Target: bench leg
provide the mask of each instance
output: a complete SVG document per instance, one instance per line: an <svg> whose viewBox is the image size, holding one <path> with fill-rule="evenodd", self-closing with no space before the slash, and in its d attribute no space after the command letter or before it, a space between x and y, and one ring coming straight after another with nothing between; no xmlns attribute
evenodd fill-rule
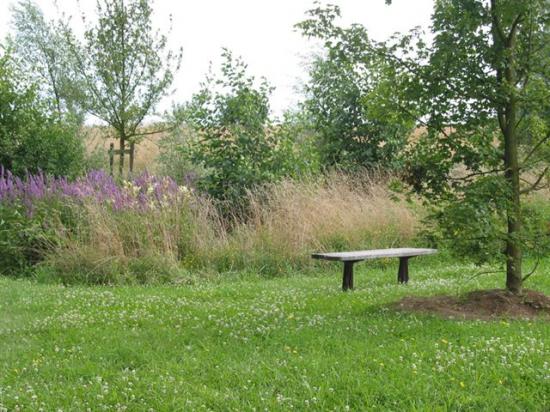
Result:
<svg viewBox="0 0 550 412"><path fill-rule="evenodd" d="M398 277L398 282L401 283L407 283L409 279L408 268L408 261L409 257L401 257L399 262Z"/></svg>
<svg viewBox="0 0 550 412"><path fill-rule="evenodd" d="M353 264L356 262L350 261L344 261L343 283L342 286L343 291L347 291L349 289L353 289Z"/></svg>

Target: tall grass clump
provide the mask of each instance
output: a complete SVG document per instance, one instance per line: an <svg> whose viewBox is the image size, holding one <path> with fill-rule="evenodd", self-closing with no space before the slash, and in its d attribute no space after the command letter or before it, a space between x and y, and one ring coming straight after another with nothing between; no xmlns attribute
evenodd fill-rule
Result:
<svg viewBox="0 0 550 412"><path fill-rule="evenodd" d="M188 188L177 185L171 178L158 178L144 174L132 180L119 184L111 177L102 172L96 171L70 182L62 178L47 177L43 174L29 175L22 179L0 169L0 244L2 248L0 259L2 273L15 276L26 275L31 267L42 276L53 277L65 282L108 283L166 281L179 274L181 263L192 250L194 225L200 222L206 207L199 205L201 198L192 194Z"/></svg>
<svg viewBox="0 0 550 412"><path fill-rule="evenodd" d="M195 194L186 187L176 185L172 178L160 178L146 176L127 183L120 189L128 195L125 206L117 208L90 198L78 205L80 216L78 225L64 240L61 246L51 251L43 263L46 273L68 283L78 282L108 284L133 283L161 283L185 280L188 276L184 268L192 263L202 242L212 237L217 215L208 199Z"/></svg>
<svg viewBox="0 0 550 412"><path fill-rule="evenodd" d="M406 202L396 200L387 187L388 175L364 173L353 175L333 173L326 176L301 180L285 180L248 193L245 202L248 206L247 217L231 218L221 214L209 198L166 177L160 178L144 174L132 180L119 183L103 172L94 172L74 181L40 175L29 175L23 180L3 171L0 177L0 235L2 272L16 277L31 273L42 278L70 283L105 284L189 281L191 272L253 271L267 277L315 267L309 255L315 251L392 247L411 243L416 233L417 215Z"/></svg>
<svg viewBox="0 0 550 412"><path fill-rule="evenodd" d="M388 188L389 176L382 173L359 173L351 175L338 172L333 172L325 177L302 180L287 180L268 186L262 190L249 193L249 215L247 221L236 224L231 232L218 240L218 245L210 249L211 260L220 270L252 268L266 274L276 274L291 270L308 269L314 264L309 255L314 251L343 250L392 247L409 244L416 235L418 217L409 204L398 200Z"/></svg>

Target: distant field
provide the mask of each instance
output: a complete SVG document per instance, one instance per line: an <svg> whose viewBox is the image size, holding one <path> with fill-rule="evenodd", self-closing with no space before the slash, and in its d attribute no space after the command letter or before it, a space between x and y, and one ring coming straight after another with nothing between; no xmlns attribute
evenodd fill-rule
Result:
<svg viewBox="0 0 550 412"><path fill-rule="evenodd" d="M416 259L411 265L412 281L407 287L395 284L395 265L357 264L356 292L340 292L340 265L327 263L325 273L265 280L248 273L230 275L203 283L196 280L190 285L150 287L66 287L0 278L0 410L135 411L211 410L215 411L364 410L395 411L548 411L550 407L550 324L546 321L476 321L444 320L428 316L393 312L387 305L406 295L452 294L467 290L502 286L502 275L487 275L467 282L465 278L476 271L471 265L451 265L432 257ZM550 259L541 264L540 275L530 279L527 286L550 294Z"/></svg>
<svg viewBox="0 0 550 412"><path fill-rule="evenodd" d="M147 136L136 145L136 151L134 167L135 171L150 170L154 170L159 152L158 144L164 135L164 132ZM104 161L106 169L108 166L107 153L110 143L114 143L116 148L118 148L118 140L106 137L109 136L97 128L87 128L84 133L86 149L89 154L98 153L105 157Z"/></svg>
<svg viewBox="0 0 550 412"><path fill-rule="evenodd" d="M159 141L165 136L165 132L146 136L136 147L135 171L150 170L155 170L157 158L159 154ZM114 143L116 148L118 148L118 140L113 138L109 138L107 132L95 127L89 127L84 130L85 143L88 154L99 153L106 158L103 161L106 169L108 166L107 153L110 143ZM419 128L411 135L411 140L417 140L420 134L424 132L424 128Z"/></svg>

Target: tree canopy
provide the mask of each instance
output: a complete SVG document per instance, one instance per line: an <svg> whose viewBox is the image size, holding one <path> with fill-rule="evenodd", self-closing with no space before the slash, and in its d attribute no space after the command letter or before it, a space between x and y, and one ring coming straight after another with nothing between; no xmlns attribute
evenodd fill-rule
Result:
<svg viewBox="0 0 550 412"><path fill-rule="evenodd" d="M232 211L237 214L242 213L246 203L247 190L289 174L293 169L293 149L291 141L280 137L288 135L277 133L269 117L270 110L269 99L272 88L264 78L259 81L247 73L247 66L242 59L234 57L229 50L225 49L222 54L221 74L217 75L210 73L198 93L194 95L190 103L182 108L186 122L198 133L199 139L190 149L190 154L194 162L203 166L207 172L199 184L220 203L224 212Z"/></svg>
<svg viewBox="0 0 550 412"><path fill-rule="evenodd" d="M321 158L325 166L335 166L349 170L360 168L383 167L387 169L397 168L399 161L399 154L414 126L414 121L409 117L404 115L393 103L392 93L400 82L392 65L372 52L372 43L368 36L366 28L358 24L354 24L347 28L339 27L335 22L340 15L340 8L333 5L325 7L316 7L307 12L309 18L295 25L305 36L322 41L322 51L314 57L309 70L310 79L305 85L305 97L304 108L313 120L315 128L320 137L320 146Z"/></svg>
<svg viewBox="0 0 550 412"><path fill-rule="evenodd" d="M65 122L57 116L50 113L48 107L48 103L41 98L37 91L37 86L23 76L21 68L9 50L0 49L0 166L20 176L30 173L42 172L56 175L73 177L81 172L83 165L83 149L82 142L77 138L74 124Z"/></svg>
<svg viewBox="0 0 550 412"><path fill-rule="evenodd" d="M19 67L38 87L37 91L48 104L50 109L58 115L69 115L80 123L84 120L81 104L81 84L71 70L74 64L74 59L70 53L64 34L67 29L66 24L60 21L54 22L47 22L42 11L32 0L21 0L12 7L12 24L14 28L14 35L8 39L8 43L19 60Z"/></svg>
<svg viewBox="0 0 550 412"><path fill-rule="evenodd" d="M410 145L406 155L409 184L434 206L432 217L439 223L442 237L453 243L456 250L477 258L479 262L500 261L506 264L506 286L511 292L520 293L525 275L522 270L522 258L525 252L537 256L546 250L548 235L535 210L528 211L523 198L548 185L548 174L550 163L550 33L550 9L546 0L521 1L517 0L437 0L432 18L433 43L429 44L415 33L400 37L398 42L378 47L377 51L403 75L410 79L401 101L402 110L422 114L417 118L425 131L417 142Z"/></svg>
<svg viewBox="0 0 550 412"><path fill-rule="evenodd" d="M119 0L113 1L97 0L97 23L85 31L83 45L68 31L67 38L75 63L76 75L83 84L84 98L83 102L88 113L105 122L115 130L122 152L128 142L135 141L146 134L157 133L158 129L145 131L138 130L147 115L152 115L161 98L167 95L181 60L181 51L175 52L167 48L167 37L152 29L152 9L148 0ZM124 165L124 153L120 152L119 170L122 175Z"/></svg>

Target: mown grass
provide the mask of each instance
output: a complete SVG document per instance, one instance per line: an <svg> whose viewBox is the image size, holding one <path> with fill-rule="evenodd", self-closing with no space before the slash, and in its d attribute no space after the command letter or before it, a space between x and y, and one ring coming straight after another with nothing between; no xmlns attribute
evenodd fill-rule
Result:
<svg viewBox="0 0 550 412"><path fill-rule="evenodd" d="M65 411L102 410L154 411L191 410L239 411L248 410L416 410L420 411L447 410L544 411L550 408L550 324L546 321L477 321L445 320L425 315L398 313L386 307L403 296L457 293L473 289L501 287L503 275L489 275L466 281L476 268L466 264L451 264L434 256L411 260L411 281L407 287L395 284L396 261L357 264L356 291L349 293L340 292L340 265L328 262L324 271L316 275L267 279L247 273L179 286L66 287L0 277L0 410L61 410ZM550 259L539 266L540 275L531 278L527 287L550 293Z"/></svg>

